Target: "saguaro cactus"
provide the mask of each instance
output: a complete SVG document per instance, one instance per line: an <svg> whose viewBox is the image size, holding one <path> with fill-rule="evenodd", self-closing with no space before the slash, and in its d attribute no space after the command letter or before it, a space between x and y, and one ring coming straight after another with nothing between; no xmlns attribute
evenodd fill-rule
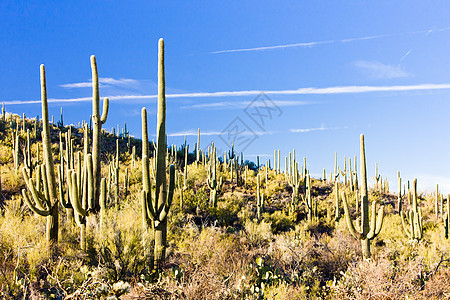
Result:
<svg viewBox="0 0 450 300"><path fill-rule="evenodd" d="M167 216L172 202L175 185L175 166L171 165L169 169L169 186L167 189L166 171L165 116L166 109L165 94L164 57L164 42L161 38L159 41L158 66L158 101L157 126L156 172L155 174L156 180L155 193L155 197L151 198L151 184L149 171L148 152L147 115L145 107L142 110L143 163L143 188L142 193L143 215L146 224L149 225L153 222L155 237L154 262L158 267L164 262L165 258L167 231Z"/></svg>
<svg viewBox="0 0 450 300"><path fill-rule="evenodd" d="M261 193L260 186L260 174L257 174L257 189L256 193L257 205L257 219L260 220L261 218L261 216L264 211L264 193Z"/></svg>
<svg viewBox="0 0 450 300"><path fill-rule="evenodd" d="M405 235L412 240L420 241L423 237L423 232L422 213L421 209L417 207L417 179L414 179L413 184L413 191L412 208L406 215L408 225L406 224L404 215L402 210L400 213L402 221L402 225Z"/></svg>
<svg viewBox="0 0 450 300"><path fill-rule="evenodd" d="M370 240L374 239L379 233L382 227L384 216L384 208L383 206L379 209L377 217L376 206L376 201L372 201L372 211L370 225L369 222L369 206L367 182L367 177L365 156L364 135L360 135L361 175L361 226L360 230L355 229L349 210L347 198L345 192L342 192L343 204L348 227L352 235L357 239L361 240L362 250L364 258L370 258L371 255L370 250Z"/></svg>
<svg viewBox="0 0 450 300"><path fill-rule="evenodd" d="M450 219L450 194L448 195L447 196L447 211L443 218L445 231L445 238L449 239L449 235Z"/></svg>
<svg viewBox="0 0 450 300"><path fill-rule="evenodd" d="M28 177L28 172L23 168L23 175L28 189L31 193L34 203L30 199L26 190L22 189L22 194L27 204L33 211L39 215L47 217L47 239L51 244L58 242L58 208L59 204L57 196L56 185L56 176L55 176L53 159L51 150L50 129L48 115L47 95L46 88L45 67L41 64L40 69L41 93L43 125L43 130L42 134L45 171L42 175L44 190L44 194L36 189L36 185L33 181L33 179Z"/></svg>
<svg viewBox="0 0 450 300"><path fill-rule="evenodd" d="M102 114L100 117L99 106L99 88L98 73L97 68L96 59L94 55L89 58L91 59L92 79L93 96L92 103L93 107L92 114L92 120L93 124L92 133L92 150L93 166L94 188L94 200L95 206L93 210L95 213L99 212L100 206L100 198L101 166L101 161L100 157L101 149L101 130L102 126L106 121L108 112L109 104L109 99L105 98L103 102L103 109Z"/></svg>
<svg viewBox="0 0 450 300"><path fill-rule="evenodd" d="M337 181L335 181L335 222L338 223L341 217L340 213L340 209L339 202L340 202L339 195L339 182Z"/></svg>
<svg viewBox="0 0 450 300"><path fill-rule="evenodd" d="M221 176L219 180L217 180L217 164L216 153L216 149L213 144L210 157L207 181L208 186L210 189L210 206L215 207L217 206L217 193L221 191L223 183L223 180Z"/></svg>
<svg viewBox="0 0 450 300"><path fill-rule="evenodd" d="M307 215L308 222L312 222L314 216L315 219L317 216L317 208L311 197L311 188L312 186L309 172L306 169L306 175L304 180L305 184L304 183L305 189L305 194L303 198L303 200L307 207L308 212Z"/></svg>

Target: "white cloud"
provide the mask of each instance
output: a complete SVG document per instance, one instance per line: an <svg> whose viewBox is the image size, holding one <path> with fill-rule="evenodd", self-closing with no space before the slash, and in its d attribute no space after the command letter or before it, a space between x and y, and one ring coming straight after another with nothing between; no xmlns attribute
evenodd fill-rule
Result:
<svg viewBox="0 0 450 300"><path fill-rule="evenodd" d="M168 134L166 135L172 137L183 136L197 136L198 133L197 130L189 130L187 131L182 131ZM216 132L213 131L209 132L200 132L200 135L203 136L219 135L223 134L220 132Z"/></svg>
<svg viewBox="0 0 450 300"><path fill-rule="evenodd" d="M203 108L208 109L238 109L247 107L253 101L241 101L237 102L227 101L222 102L206 103L182 106L179 108L186 109L199 109ZM303 101L289 101L271 100L275 105L280 107L283 106L297 106L310 104L309 102ZM253 107L265 107L266 104L262 103L254 103Z"/></svg>
<svg viewBox="0 0 450 300"><path fill-rule="evenodd" d="M341 39L339 40L315 41L309 42L303 42L287 44L247 48L221 50L210 52L212 54L228 53L239 52L262 51L278 49L293 48L295 47L300 48L308 48L320 45L338 43L338 42L345 43L357 41L370 40L383 38L395 36L392 34L381 34L379 35L372 35L361 37ZM405 32L399 35L424 34L428 35L432 32L442 32L450 30L450 27L446 27L444 28L423 30L411 32Z"/></svg>
<svg viewBox="0 0 450 300"><path fill-rule="evenodd" d="M323 126L322 127L314 128L296 129L290 129L290 132L295 133L305 133L315 131L333 130L337 130L342 128L340 127L335 127L327 128ZM344 128L348 128L346 127L341 127Z"/></svg>
<svg viewBox="0 0 450 300"><path fill-rule="evenodd" d="M310 87L291 90L268 90L264 91L258 90L236 91L210 92L187 93L171 94L166 94L166 98L199 98L208 97L212 98L223 97L248 96L256 96L262 93L269 95L315 95L320 94L324 95L341 94L367 93L374 92L401 92L425 90L439 90L450 89L450 83L446 83L442 84L428 84L406 85L382 86L341 86L321 88ZM106 96L111 100L144 100L157 99L158 95L118 95L114 96ZM92 97L81 97L79 98L70 98L62 99L52 98L48 99L48 103L78 102L91 101ZM12 100L3 102L8 105L32 104L42 102L39 100Z"/></svg>
<svg viewBox="0 0 450 300"><path fill-rule="evenodd" d="M228 53L239 52L262 51L278 49L293 48L309 48L320 45L327 44L331 44L339 42L345 43L349 42L374 39L388 37L392 35L373 35L369 36L362 37L352 38L337 40L315 41L311 42L303 42L287 44L269 46L265 46L248 48L233 49L221 50L210 52L212 54Z"/></svg>
<svg viewBox="0 0 450 300"><path fill-rule="evenodd" d="M406 77L411 75L401 68L401 66L396 66L386 65L381 63L377 61L355 61L355 66L359 68L367 75L372 78L379 79L386 79Z"/></svg>
<svg viewBox="0 0 450 300"><path fill-rule="evenodd" d="M268 46L249 48L236 49L222 50L211 52L209 53L213 54L226 53L239 52L260 51L289 48L296 47L309 48L317 45L333 43L335 42L331 40L329 41L308 42L304 42L289 44L278 45L272 46Z"/></svg>
<svg viewBox="0 0 450 300"><path fill-rule="evenodd" d="M256 136L276 134L275 133L277 132L271 131L242 131L238 133L239 136L258 135ZM187 130L185 131L181 131L168 134L166 135L171 137L186 136L197 136L197 130ZM205 132L201 131L200 134L201 136L224 135L229 133L227 132L211 131L207 131Z"/></svg>
<svg viewBox="0 0 450 300"><path fill-rule="evenodd" d="M136 87L139 83L139 81L134 79L120 78L122 79L106 78L99 78L99 83L100 87L104 87L103 88L111 86L123 87L132 88ZM67 88L88 88L92 87L92 81L90 80L91 81L75 83L71 83L59 85L60 87Z"/></svg>

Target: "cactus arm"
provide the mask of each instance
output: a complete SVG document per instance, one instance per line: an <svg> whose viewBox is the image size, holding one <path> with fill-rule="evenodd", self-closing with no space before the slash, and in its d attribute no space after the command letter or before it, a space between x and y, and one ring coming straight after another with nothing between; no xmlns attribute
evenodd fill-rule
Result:
<svg viewBox="0 0 450 300"><path fill-rule="evenodd" d="M150 226L153 224L150 222L155 221L155 216L152 205L150 196L148 196L152 193L150 191L149 193L144 190L141 191L142 212L143 222L144 226Z"/></svg>
<svg viewBox="0 0 450 300"><path fill-rule="evenodd" d="M36 189L33 179L28 177L28 173L24 167L22 171L26 184L31 193L34 200L38 209L42 210L46 210L44 203L49 204L44 200L46 200L44 196L39 192Z"/></svg>
<svg viewBox="0 0 450 300"><path fill-rule="evenodd" d="M149 161L148 156L144 155L142 160L143 174L143 191L144 193L142 195L143 215L145 215L145 219L148 224L148 218L152 219L150 220L155 220L156 216L155 211L153 207L151 193L151 184L149 172L150 167L149 165Z"/></svg>
<svg viewBox="0 0 450 300"><path fill-rule="evenodd" d="M418 210L418 214L417 212L416 217L415 223L416 222L415 226L417 229L416 237L419 241L420 240L423 238L423 226L422 211L420 207Z"/></svg>
<svg viewBox="0 0 450 300"><path fill-rule="evenodd" d="M22 189L22 194L25 201L31 210L37 214L45 217L50 215L50 211L48 210L44 210L40 209L33 204L30 199L25 189Z"/></svg>
<svg viewBox="0 0 450 300"><path fill-rule="evenodd" d="M44 195L45 199L49 199L49 195L48 182L46 174L46 168L44 164L42 165L41 166L41 173L43 174L42 179L44 191ZM49 204L48 202L47 204ZM50 205L49 206L50 208Z"/></svg>
<svg viewBox="0 0 450 300"><path fill-rule="evenodd" d="M341 195L343 202L344 210L347 223L350 233L357 239L362 239L363 237L361 233L357 231L356 230L353 223L351 219L351 216L349 210L347 199L345 192L342 192Z"/></svg>
<svg viewBox="0 0 450 300"><path fill-rule="evenodd" d="M102 114L100 120L103 125L106 122L109 108L109 101L108 97L105 97L103 101L103 105Z"/></svg>
<svg viewBox="0 0 450 300"><path fill-rule="evenodd" d="M210 189L214 189L215 185L214 185L212 180L209 179L211 178L207 178L207 184Z"/></svg>
<svg viewBox="0 0 450 300"><path fill-rule="evenodd" d="M374 238L380 233L382 226L384 218L384 209L383 205L379 210L377 215L376 208L376 201L372 201L372 208L371 227L370 231L367 236L368 239L372 239Z"/></svg>
<svg viewBox="0 0 450 300"><path fill-rule="evenodd" d="M85 216L87 215L87 211L83 208L80 202L79 194L77 186L77 175L73 170L69 170L68 175L69 183L69 187L71 195L70 200L71 198L72 205L76 212L81 216Z"/></svg>
<svg viewBox="0 0 450 300"><path fill-rule="evenodd" d="M220 177L218 188L219 193L222 189L223 183L223 177Z"/></svg>
<svg viewBox="0 0 450 300"><path fill-rule="evenodd" d="M413 237L413 233L412 228L408 229L408 225L406 224L405 217L403 211L401 211L400 214L402 223L403 231L408 238L412 239Z"/></svg>
<svg viewBox="0 0 450 300"><path fill-rule="evenodd" d="M376 201L372 201L371 217L370 224L370 231L368 232L367 237L368 238L370 239L374 237L376 228Z"/></svg>
<svg viewBox="0 0 450 300"><path fill-rule="evenodd" d="M376 237L380 232L383 224L384 218L384 208L382 205L378 211L378 215L377 220L375 233L374 237Z"/></svg>
<svg viewBox="0 0 450 300"><path fill-rule="evenodd" d="M151 190L150 171L149 169L151 168L150 165L149 159L147 155L144 155L142 159L143 177L142 182L143 180L143 188L146 192L150 192Z"/></svg>
<svg viewBox="0 0 450 300"><path fill-rule="evenodd" d="M169 182L167 198L163 208L159 216L159 220L162 221L166 218L172 203L174 190L175 188L175 167L173 164L170 166L169 173Z"/></svg>
<svg viewBox="0 0 450 300"><path fill-rule="evenodd" d="M61 205L65 208L72 208L72 207L69 200L66 202L64 198L63 184L62 173L62 165L60 165L57 167L58 173L59 191L59 196Z"/></svg>
<svg viewBox="0 0 450 300"><path fill-rule="evenodd" d="M87 183L88 181L87 188L87 202L88 206L91 210L95 208L94 193L94 182L93 169L93 165L92 154L88 154L86 158L87 174Z"/></svg>

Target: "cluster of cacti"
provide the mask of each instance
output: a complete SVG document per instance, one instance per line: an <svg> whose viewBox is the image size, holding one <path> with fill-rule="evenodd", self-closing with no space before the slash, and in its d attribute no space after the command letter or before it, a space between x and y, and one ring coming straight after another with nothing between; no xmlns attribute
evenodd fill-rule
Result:
<svg viewBox="0 0 450 300"><path fill-rule="evenodd" d="M418 208L417 181L417 179L414 179L413 184L412 203L412 207L410 211L406 213L406 220L405 222L405 217L403 211L400 212L402 223L403 230L406 236L412 240L420 241L423 237L423 227L422 212L421 208ZM409 224L407 226L406 222Z"/></svg>
<svg viewBox="0 0 450 300"><path fill-rule="evenodd" d="M372 201L372 211L370 223L369 222L369 205L368 194L367 177L365 155L364 135L361 135L360 139L361 173L361 218L360 224L356 224L356 229L351 218L346 194L342 191L342 196L344 205L344 209L348 227L352 235L361 241L363 256L366 258L370 258L371 254L370 249L370 241L378 235L382 227L384 216L384 208L383 206L379 209L377 217L376 206L376 201Z"/></svg>
<svg viewBox="0 0 450 300"><path fill-rule="evenodd" d="M119 139L128 138L127 153L123 153L122 158L131 152L131 175L137 162L136 147L132 146L126 123L121 135L117 126L116 150L115 156L111 161L108 180L101 178L100 165L100 147L102 135L102 126L106 120L109 100L105 98L102 117L99 113L98 75L94 56L91 56L93 90L93 125L91 130L84 121L77 127L83 127L83 153L77 150L78 142L73 143L80 130L72 136L72 126L63 126L62 108L58 127L68 132L59 134L59 164L55 169L50 146L50 127L45 86L45 69L41 66L43 148L44 164L39 161L39 144L37 144L37 158L34 162L31 156L31 131L26 129L25 115L21 124L20 117L14 119L13 142L14 165L17 170L20 166L19 157L20 141L19 125L26 134L26 143L23 149L23 174L27 189L22 190L23 197L33 213L47 217L47 237L50 242L58 241L58 205L64 207L69 225L76 223L80 229L80 249L87 250L86 226L100 213L100 233L106 223L107 200L119 204L119 177L123 178L123 200L127 197L129 185L129 170L120 162L124 174L120 173L119 162L120 157ZM168 216L176 187L179 192L180 211L184 214L192 199L184 194L188 187L189 147L185 139L184 148L173 145L168 148L165 127L165 114L166 110L164 72L164 43L161 38L159 45L157 138L153 143L154 153L150 153L146 109L142 108L142 189L141 193L143 225L145 233L143 240L145 251L153 247L149 267L160 266L165 261ZM339 168L335 153L335 170L331 174L327 185L325 168L320 186L329 190L334 177L334 193L326 210L330 221L334 201L334 221L338 224L344 211L347 225L351 234L361 241L362 253L365 258L371 258L371 242L382 230L384 215L384 206L376 210L376 201L373 201L370 210L364 139L361 134L361 188L359 188L355 156L353 169L352 160L344 157L343 169ZM223 175L232 179L225 186L238 187L249 180L250 174L248 165L244 165L243 154L236 155L234 145L223 157L217 158L217 148L212 144L207 153L200 150L200 129L192 158L189 177L200 163L207 171L207 180L202 183L202 190L206 185L210 188L209 206L217 209L218 197L224 185ZM319 221L318 206L318 197L313 197L313 182L304 157L300 169L294 151L285 157L285 181L293 188L289 209L296 217L307 211L307 222ZM255 197L249 197L256 202L256 217L258 221L274 210L279 199L268 195L279 182L274 181L281 179L280 150L274 150L273 170L270 161L261 166L257 156L256 191ZM397 204L404 233L410 240L420 241L423 237L422 211L418 207L417 180L413 181L412 189L402 191L402 181L398 171L398 189ZM450 216L450 201L448 197L446 211L444 215L444 198L440 195L437 185L435 203L436 218L441 213L445 231L445 238L449 238ZM383 181L376 165L375 191L389 193L389 184L385 177ZM356 199L356 213L362 216L353 222L346 191L350 190ZM406 214L402 210L407 204L402 202L406 195L412 207ZM38 122L36 118L34 131L36 136ZM298 210L300 204L304 204L305 210ZM89 136L92 131L91 154ZM203 212L195 217L204 218ZM3 107L2 120L6 119ZM220 210L210 209L215 212Z"/></svg>

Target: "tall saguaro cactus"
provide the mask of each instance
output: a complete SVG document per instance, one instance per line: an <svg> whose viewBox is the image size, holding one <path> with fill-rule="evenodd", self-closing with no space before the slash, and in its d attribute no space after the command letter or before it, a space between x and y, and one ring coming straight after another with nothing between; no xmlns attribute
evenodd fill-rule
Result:
<svg viewBox="0 0 450 300"><path fill-rule="evenodd" d="M166 110L165 93L164 58L164 42L162 38L159 41L158 66L158 101L157 124L156 170L155 175L155 195L152 199L151 193L150 166L149 167L148 148L147 113L145 108L142 109L142 117L143 157L142 161L143 167L143 187L142 194L143 214L145 226L153 225L155 242L154 259L156 266L160 266L164 262L165 257L167 234L167 215L171 206L172 202L175 185L175 166L171 165L169 171L169 187L167 187L166 174L166 157L165 124L165 114Z"/></svg>
<svg viewBox="0 0 450 300"><path fill-rule="evenodd" d="M342 192L343 204L348 227L352 235L357 239L361 240L362 250L364 258L370 258L371 255L370 250L370 240L374 239L380 232L382 227L384 216L384 207L382 206L379 210L377 215L376 208L376 201L372 201L372 208L370 224L369 223L369 202L368 197L367 176L365 156L364 135L360 135L361 175L361 228L355 229L349 210L347 198L345 192Z"/></svg>
<svg viewBox="0 0 450 300"><path fill-rule="evenodd" d="M34 203L31 201L27 191L23 188L22 194L29 207L36 213L47 218L47 229L46 227L47 240L51 243L56 243L58 240L58 205L59 205L56 188L56 176L55 176L53 159L51 150L50 131L48 112L46 84L45 69L44 65L40 65L40 70L41 94L43 125L43 130L42 134L43 146L44 165L45 173L42 174L42 182L44 193L36 189L36 185L30 177L29 179L28 172L23 168L23 175L28 189L32 196ZM42 183L38 182L38 186Z"/></svg>
<svg viewBox="0 0 450 300"><path fill-rule="evenodd" d="M102 126L106 121L108 112L109 104L109 99L105 98L103 102L103 107L102 114L100 117L99 106L99 88L98 73L97 68L96 59L94 55L89 58L91 59L92 79L92 86L93 90L92 103L93 107L92 114L93 129L92 127L92 152L93 166L94 188L94 201L95 205L93 211L98 213L100 209L100 193L101 171L101 159L100 155L101 151L101 130Z"/></svg>

